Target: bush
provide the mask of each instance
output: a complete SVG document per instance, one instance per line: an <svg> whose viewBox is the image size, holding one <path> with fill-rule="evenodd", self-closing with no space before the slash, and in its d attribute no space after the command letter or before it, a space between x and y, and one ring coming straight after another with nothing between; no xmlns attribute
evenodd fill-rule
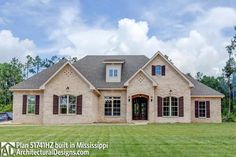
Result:
<svg viewBox="0 0 236 157"><path fill-rule="evenodd" d="M6 105L0 105L0 112L12 112L12 104L8 104Z"/></svg>
<svg viewBox="0 0 236 157"><path fill-rule="evenodd" d="M227 115L223 116L223 121L226 122L236 122L236 114L234 113L229 114L231 115Z"/></svg>

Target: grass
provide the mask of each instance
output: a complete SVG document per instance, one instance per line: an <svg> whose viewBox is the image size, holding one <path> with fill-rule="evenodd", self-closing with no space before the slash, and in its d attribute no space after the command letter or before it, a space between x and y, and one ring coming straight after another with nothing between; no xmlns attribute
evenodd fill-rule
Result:
<svg viewBox="0 0 236 157"><path fill-rule="evenodd" d="M85 125L63 126L0 126L0 141L12 141L28 143L34 141L73 142L77 142L81 141L86 142L100 142L109 143L109 148L105 150L90 150L90 156L118 156L116 157L129 156L135 157L138 156L142 157L149 156L156 156L160 157L164 156L183 157L232 157L236 157L236 123L223 123L221 124L160 124L138 125Z"/></svg>

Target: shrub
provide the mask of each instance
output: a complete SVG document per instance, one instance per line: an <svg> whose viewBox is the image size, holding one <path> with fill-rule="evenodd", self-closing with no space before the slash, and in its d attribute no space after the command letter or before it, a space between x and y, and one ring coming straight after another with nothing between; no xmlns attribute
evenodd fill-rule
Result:
<svg viewBox="0 0 236 157"><path fill-rule="evenodd" d="M231 113L231 114L223 116L223 121L228 122L236 122L236 114L235 113Z"/></svg>
<svg viewBox="0 0 236 157"><path fill-rule="evenodd" d="M12 112L12 104L8 104L6 105L0 105L0 112Z"/></svg>

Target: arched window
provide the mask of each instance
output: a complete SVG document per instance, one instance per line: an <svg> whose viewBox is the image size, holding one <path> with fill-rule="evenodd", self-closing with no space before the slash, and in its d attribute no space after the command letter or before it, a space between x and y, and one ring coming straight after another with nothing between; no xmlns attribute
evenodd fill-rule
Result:
<svg viewBox="0 0 236 157"><path fill-rule="evenodd" d="M76 112L76 97L71 95L62 95L64 96L60 96L59 103L60 104L59 107L60 114L75 114Z"/></svg>
<svg viewBox="0 0 236 157"><path fill-rule="evenodd" d="M165 97L163 100L163 115L166 116L178 116L178 98L174 97Z"/></svg>

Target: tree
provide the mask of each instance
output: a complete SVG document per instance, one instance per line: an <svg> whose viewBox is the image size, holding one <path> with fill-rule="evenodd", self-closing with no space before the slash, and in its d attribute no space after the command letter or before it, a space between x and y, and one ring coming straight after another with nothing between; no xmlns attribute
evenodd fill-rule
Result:
<svg viewBox="0 0 236 157"><path fill-rule="evenodd" d="M53 65L60 60L60 58L56 56L52 56L50 59L46 58L43 62L43 67L47 68Z"/></svg>
<svg viewBox="0 0 236 157"><path fill-rule="evenodd" d="M204 84L224 94L226 93L226 90L224 84L226 82L223 82L223 77L219 77L209 76L203 75L201 72L202 76L201 79L199 81Z"/></svg>
<svg viewBox="0 0 236 157"><path fill-rule="evenodd" d="M202 78L203 76L203 73L199 72L197 72L196 77L196 78L199 82Z"/></svg>
<svg viewBox="0 0 236 157"><path fill-rule="evenodd" d="M22 81L23 79L22 70L23 64L22 64L15 58L13 58L10 63L4 63L0 64L0 104L8 105L6 104L12 104L12 94L9 90L10 87Z"/></svg>
<svg viewBox="0 0 236 157"><path fill-rule="evenodd" d="M225 66L223 69L223 73L227 81L228 91L228 115L230 115L232 106L232 87L233 89L232 82L232 74L236 71L235 68L235 64L236 66L235 60L233 56L233 52L235 51L236 45L236 33L231 41L231 44L227 46L226 45L226 50L228 54L228 56L229 56ZM236 32L236 27L234 28L235 30Z"/></svg>
<svg viewBox="0 0 236 157"><path fill-rule="evenodd" d="M33 59L33 63L34 69L33 67L34 71L33 72L37 74L38 72L39 74L40 70L43 66L43 60L38 56L37 56Z"/></svg>
<svg viewBox="0 0 236 157"><path fill-rule="evenodd" d="M24 66L24 78L28 79L27 78L29 77L29 73L34 71L33 70L32 68L33 66L33 60L32 56L28 55L26 57L27 60Z"/></svg>

